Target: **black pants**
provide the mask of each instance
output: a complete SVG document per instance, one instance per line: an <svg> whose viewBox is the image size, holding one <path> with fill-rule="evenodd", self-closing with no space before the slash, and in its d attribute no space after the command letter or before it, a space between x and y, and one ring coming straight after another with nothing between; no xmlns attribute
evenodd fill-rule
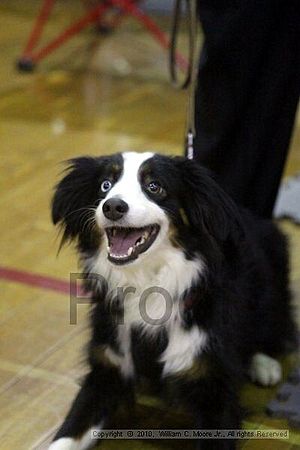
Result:
<svg viewBox="0 0 300 450"><path fill-rule="evenodd" d="M200 60L198 84L195 101L196 129L195 158L214 172L218 181L229 194L238 202L262 217L271 217L290 141L300 90L300 0L199 0L198 7L199 15L205 37L204 45Z"/></svg>

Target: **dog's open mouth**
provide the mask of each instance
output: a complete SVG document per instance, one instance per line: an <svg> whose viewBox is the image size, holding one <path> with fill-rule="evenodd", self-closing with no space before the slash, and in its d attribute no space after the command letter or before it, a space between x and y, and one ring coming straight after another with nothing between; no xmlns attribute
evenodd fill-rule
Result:
<svg viewBox="0 0 300 450"><path fill-rule="evenodd" d="M143 227L142 228L110 227L105 229L107 236L109 245L108 248L108 259L115 264L125 264L138 258L139 254L145 252L154 242L159 232L160 227L156 224Z"/></svg>

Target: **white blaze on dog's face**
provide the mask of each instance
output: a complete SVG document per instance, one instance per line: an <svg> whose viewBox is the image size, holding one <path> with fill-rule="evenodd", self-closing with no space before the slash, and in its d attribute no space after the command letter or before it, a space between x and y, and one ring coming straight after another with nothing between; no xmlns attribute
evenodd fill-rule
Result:
<svg viewBox="0 0 300 450"><path fill-rule="evenodd" d="M233 230L235 213L233 206L203 168L194 162L181 157L169 157L153 153L126 152L108 156L75 158L69 162L68 172L58 184L53 198L52 215L54 224L60 224L63 230L62 243L77 239L79 251L85 260L97 257L109 261L108 268L119 265L136 267L136 263L146 259L154 270L174 257L174 253L188 261L199 259L197 248L212 241L222 243Z"/></svg>
<svg viewBox="0 0 300 450"><path fill-rule="evenodd" d="M161 198L166 194L159 181L142 172L146 161L153 157L152 152L142 153L127 152L122 154L123 164L121 175L114 184L109 177L101 182L101 189L106 196L101 201L96 211L96 218L98 226L105 231L108 259L114 264L122 265L131 263L138 259L145 257L167 241L169 226L169 220L163 209L155 202L155 198Z"/></svg>

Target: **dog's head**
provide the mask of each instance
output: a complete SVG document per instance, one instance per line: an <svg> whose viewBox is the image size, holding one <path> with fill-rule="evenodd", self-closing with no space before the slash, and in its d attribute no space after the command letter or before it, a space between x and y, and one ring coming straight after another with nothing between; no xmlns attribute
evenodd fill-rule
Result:
<svg viewBox="0 0 300 450"><path fill-rule="evenodd" d="M188 242L196 238L211 239L218 243L234 238L238 217L236 208L226 194L222 191L205 170L196 163L180 157L168 157L152 153L143 153L127 152L105 157L81 157L70 161L68 172L58 185L53 199L52 212L53 222L61 224L64 230L63 241L78 239L80 251L97 250L104 247L109 261L114 265L124 265L136 263L154 254L158 249L163 252L167 245L180 246L185 250L192 247Z"/></svg>

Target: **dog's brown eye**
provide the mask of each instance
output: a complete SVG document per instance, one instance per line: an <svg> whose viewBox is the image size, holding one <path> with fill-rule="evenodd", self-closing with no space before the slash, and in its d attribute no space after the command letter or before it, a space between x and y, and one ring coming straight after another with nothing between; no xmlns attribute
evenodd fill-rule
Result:
<svg viewBox="0 0 300 450"><path fill-rule="evenodd" d="M160 184L154 181L151 181L146 187L149 192L156 195L164 193L164 189L159 185Z"/></svg>
<svg viewBox="0 0 300 450"><path fill-rule="evenodd" d="M109 180L104 180L101 185L101 191L105 193L106 192L107 192L111 189L112 185L111 181Z"/></svg>

